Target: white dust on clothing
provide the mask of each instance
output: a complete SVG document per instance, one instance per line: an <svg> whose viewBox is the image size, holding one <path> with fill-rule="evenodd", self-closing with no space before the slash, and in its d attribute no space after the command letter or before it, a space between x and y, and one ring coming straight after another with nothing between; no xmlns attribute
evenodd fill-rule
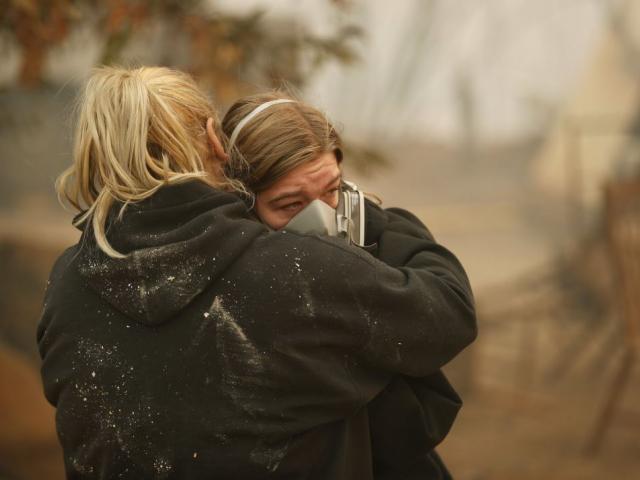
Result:
<svg viewBox="0 0 640 480"><path fill-rule="evenodd" d="M129 387L138 381L134 367L128 363L116 344L109 345L99 343L89 339L79 339L77 347L77 351L72 361L72 368L85 373L77 378L72 386L81 404L63 413L80 422L89 421L97 426L97 436L82 445L74 454L66 459L79 473L94 472L90 461L95 455L95 449L110 445L116 445L120 452L128 457L141 456L147 461L153 461L156 454L154 450L142 447L145 443L140 441L140 434L150 426L161 422L161 415L153 407L153 402L143 395L131 404ZM157 474L164 473L171 466L168 461L163 460ZM102 380L105 375L109 380Z"/></svg>
<svg viewBox="0 0 640 480"><path fill-rule="evenodd" d="M289 440L286 440L281 446L267 445L261 442L252 450L250 456L252 461L260 465L262 465L270 472L275 472L278 468L282 460L285 456L289 447Z"/></svg>
<svg viewBox="0 0 640 480"><path fill-rule="evenodd" d="M221 362L222 378L222 391L230 397L237 406L250 413L254 410L251 406L254 395L253 390L261 384L264 371L263 356L249 339L241 326L224 306L220 297L216 296L208 312L210 318L216 319L216 347Z"/></svg>
<svg viewBox="0 0 640 480"><path fill-rule="evenodd" d="M262 413L260 390L268 388L266 370L266 358L250 340L242 327L229 311L225 308L220 297L215 297L211 306L204 316L206 321L212 318L216 321L216 346L221 364L221 390L235 405L251 417L256 417ZM271 472L275 471L286 454L288 448L288 444L271 447L260 441L251 454L251 460Z"/></svg>
<svg viewBox="0 0 640 480"><path fill-rule="evenodd" d="M254 346L249 342L243 329L235 320L228 310L225 309L219 296L216 296L210 308L208 314L217 319L218 332L222 331L231 332L233 337L239 340L249 350L255 351Z"/></svg>

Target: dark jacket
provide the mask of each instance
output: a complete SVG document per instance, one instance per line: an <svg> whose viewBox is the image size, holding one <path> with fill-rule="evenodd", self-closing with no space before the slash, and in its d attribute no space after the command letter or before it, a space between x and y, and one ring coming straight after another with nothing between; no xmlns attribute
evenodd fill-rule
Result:
<svg viewBox="0 0 640 480"><path fill-rule="evenodd" d="M442 480L451 479L451 475L434 449L448 434L462 404L462 400L441 371L422 378L397 375L368 406L372 451L373 471L375 480ZM401 209L393 208L384 210L367 200L366 205L366 233L365 244L374 247L368 249L371 254L388 265L395 267L403 267L410 261L424 239L434 240L432 235L421 221L411 213Z"/></svg>
<svg viewBox="0 0 640 480"><path fill-rule="evenodd" d="M417 230L412 235L421 238L406 265L396 269L334 239L270 231L248 218L245 205L233 195L222 193L197 181L163 188L151 198L128 207L121 221L111 220L107 236L116 250L128 254L124 259L108 258L95 244L91 227L86 227L79 244L67 250L53 266L38 335L45 395L57 409L57 424L69 478L183 478L250 479L258 478L361 479L373 478L366 406L397 375L424 377L436 372L476 337L476 325L472 298L465 274L453 255Z"/></svg>

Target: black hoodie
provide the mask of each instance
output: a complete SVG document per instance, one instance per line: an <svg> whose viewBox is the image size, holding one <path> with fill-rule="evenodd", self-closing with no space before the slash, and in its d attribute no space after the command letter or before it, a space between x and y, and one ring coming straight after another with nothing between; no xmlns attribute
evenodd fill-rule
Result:
<svg viewBox="0 0 640 480"><path fill-rule="evenodd" d="M372 447L373 475L376 480L451 480L451 475L434 449L446 437L463 403L442 372L438 372L420 378L397 375L380 394L370 402L367 409ZM366 233L365 244L374 246L367 251L388 265L399 268L412 261L413 256L424 248L424 242L434 243L433 236L419 219L405 210L394 208L383 210L366 199Z"/></svg>
<svg viewBox="0 0 640 480"><path fill-rule="evenodd" d="M251 479L256 478L372 479L368 420L365 406L397 375L424 377L434 373L476 337L476 326L472 298L464 271L453 255L433 241L419 228L404 234L418 238L404 266L396 269L334 239L270 231L250 218L242 201L195 181L163 188L149 199L128 207L122 220L109 222L108 241L127 258L111 259L96 247L91 228L86 228L79 244L66 251L53 267L38 335L45 395L57 409L57 424L69 478L182 478Z"/></svg>

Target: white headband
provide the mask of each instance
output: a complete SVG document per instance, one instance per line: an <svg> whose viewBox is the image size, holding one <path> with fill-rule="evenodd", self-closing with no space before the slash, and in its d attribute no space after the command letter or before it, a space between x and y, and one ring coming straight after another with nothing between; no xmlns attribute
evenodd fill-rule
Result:
<svg viewBox="0 0 640 480"><path fill-rule="evenodd" d="M276 99L262 104L257 107L253 110L237 124L232 133L229 143L229 150L233 147L238 136L242 128L250 121L256 116L263 111L273 105L284 103L295 103L295 101L290 99Z"/></svg>

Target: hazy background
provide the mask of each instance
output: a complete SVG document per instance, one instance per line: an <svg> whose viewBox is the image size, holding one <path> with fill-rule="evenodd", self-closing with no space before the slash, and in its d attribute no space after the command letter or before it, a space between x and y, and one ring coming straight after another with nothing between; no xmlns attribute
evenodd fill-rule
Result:
<svg viewBox="0 0 640 480"><path fill-rule="evenodd" d="M466 402L450 435L438 449L457 479L573 479L634 478L640 467L640 389L627 352L635 352L633 329L640 321L620 313L618 268L638 263L630 256L615 264L605 230L609 216L603 202L603 187L638 177L640 46L640 2L619 0L400 0L310 0L68 1L0 0L0 150L3 172L0 178L0 427L0 478L55 478L60 469L51 410L41 397L34 337L46 278L54 258L79 236L53 194L53 180L70 161L74 97L93 66L103 63L171 65L192 72L213 96L222 113L238 96L284 85L323 110L340 127L347 145L346 176L383 199L385 206L400 206L417 214L441 242L457 254L468 271L478 299L480 339L446 370ZM617 377L620 393L598 431L594 430Z"/></svg>

